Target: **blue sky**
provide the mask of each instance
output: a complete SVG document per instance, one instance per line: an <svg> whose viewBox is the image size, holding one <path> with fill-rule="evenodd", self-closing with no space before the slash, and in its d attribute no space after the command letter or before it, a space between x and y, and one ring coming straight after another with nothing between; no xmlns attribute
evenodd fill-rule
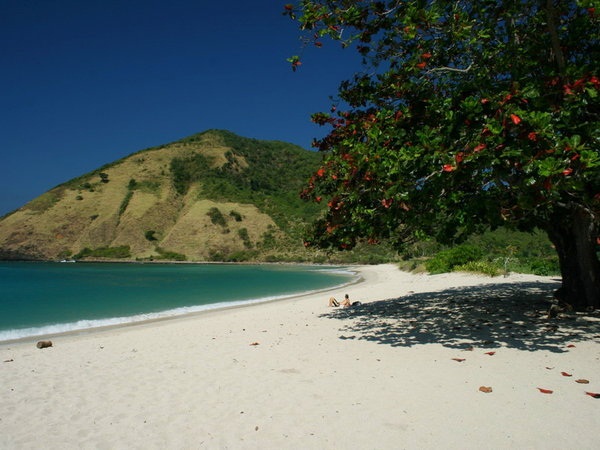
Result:
<svg viewBox="0 0 600 450"><path fill-rule="evenodd" d="M358 57L330 42L320 49L312 47L303 50L296 24L281 14L286 1L272 0L0 0L0 133L3 168L0 180L0 216L21 206L54 186L139 150L172 141L213 128L227 129L240 135L259 139L288 141L308 149L313 138L321 136L327 131L310 122L310 113L328 109L340 81L351 76L358 66ZM303 66L293 73L285 58L302 53Z"/></svg>

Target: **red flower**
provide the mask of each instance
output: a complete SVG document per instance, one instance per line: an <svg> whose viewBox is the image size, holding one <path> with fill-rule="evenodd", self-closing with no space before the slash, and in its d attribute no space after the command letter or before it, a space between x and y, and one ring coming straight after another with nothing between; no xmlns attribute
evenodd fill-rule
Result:
<svg viewBox="0 0 600 450"><path fill-rule="evenodd" d="M384 207L384 208L389 209L393 202L393 198L388 198L390 199L382 199L381 202Z"/></svg>
<svg viewBox="0 0 600 450"><path fill-rule="evenodd" d="M418 67L420 69L424 69L426 67L427 63L425 62L421 62L417 64L416 63L416 67Z"/></svg>
<svg viewBox="0 0 600 450"><path fill-rule="evenodd" d="M515 125L518 125L523 120L520 117L515 114L511 114L510 117L512 121Z"/></svg>
<svg viewBox="0 0 600 450"><path fill-rule="evenodd" d="M534 132L530 132L528 135L528 139L532 141L536 141L537 139L537 134Z"/></svg>
<svg viewBox="0 0 600 450"><path fill-rule="evenodd" d="M484 143L480 143L480 144L476 146L473 150L476 154L477 153L486 148L488 146Z"/></svg>
<svg viewBox="0 0 600 450"><path fill-rule="evenodd" d="M451 172L457 169L456 168L456 167L449 164L445 164L442 170L445 172Z"/></svg>
<svg viewBox="0 0 600 450"><path fill-rule="evenodd" d="M460 152L456 154L455 159L456 163L458 164L462 162L464 158L464 153L462 152Z"/></svg>
<svg viewBox="0 0 600 450"><path fill-rule="evenodd" d="M319 168L321 169L318 169L317 173L316 173L318 177L323 177L325 173L325 169L323 168Z"/></svg>
<svg viewBox="0 0 600 450"><path fill-rule="evenodd" d="M424 59L430 59L432 57L431 53L428 52L423 54L420 56Z"/></svg>
<svg viewBox="0 0 600 450"><path fill-rule="evenodd" d="M568 176L572 174L573 170L572 168L568 168L566 169L561 173L565 176Z"/></svg>

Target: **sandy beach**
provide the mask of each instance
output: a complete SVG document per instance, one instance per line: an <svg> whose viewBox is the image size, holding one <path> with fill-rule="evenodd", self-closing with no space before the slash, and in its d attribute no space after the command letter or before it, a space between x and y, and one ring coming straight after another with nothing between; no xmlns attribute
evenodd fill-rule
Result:
<svg viewBox="0 0 600 450"><path fill-rule="evenodd" d="M346 288L279 301L94 332L44 337L52 340L53 348L36 349L36 339L0 344L0 449L451 449L597 449L600 401L585 392L600 393L600 315L570 314L549 321L545 316L549 300L560 282L555 278L516 274L496 278L467 274L418 275L401 272L393 265L353 267L364 279ZM349 308L327 308L327 300L332 294L339 300L347 293L363 305Z"/></svg>

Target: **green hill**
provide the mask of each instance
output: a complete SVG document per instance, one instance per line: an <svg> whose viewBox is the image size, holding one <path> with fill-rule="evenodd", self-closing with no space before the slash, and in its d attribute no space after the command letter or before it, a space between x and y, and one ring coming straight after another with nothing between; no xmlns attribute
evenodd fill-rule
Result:
<svg viewBox="0 0 600 450"><path fill-rule="evenodd" d="M218 260L301 260L307 257L302 245L301 234L304 226L319 214L318 205L303 202L298 195L303 185L320 164L321 155L287 143L243 138L227 131L210 130L169 144L140 151L54 188L0 220L0 259L122 258L144 260L176 259L197 261Z"/></svg>

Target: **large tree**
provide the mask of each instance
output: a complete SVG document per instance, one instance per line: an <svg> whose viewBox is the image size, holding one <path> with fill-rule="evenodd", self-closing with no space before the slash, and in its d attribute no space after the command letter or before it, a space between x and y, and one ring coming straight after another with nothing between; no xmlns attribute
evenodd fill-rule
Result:
<svg viewBox="0 0 600 450"><path fill-rule="evenodd" d="M483 0L477 1L405 0L399 1L303 0L297 5L286 5L285 12L297 21L307 41L319 47L333 40L362 55L365 70L340 84L337 102L329 112L314 114L313 121L332 127L327 136L314 144L325 153L323 166L313 176L302 196L328 205L328 213L316 223L308 245L351 247L361 238L376 242L382 238L394 238L400 243L413 236L433 235L446 243L488 228L511 226L522 230L545 229L558 253L566 301L579 308L600 308L600 266L597 253L600 219L600 14L599 0ZM299 56L289 59L295 70L301 63Z"/></svg>

